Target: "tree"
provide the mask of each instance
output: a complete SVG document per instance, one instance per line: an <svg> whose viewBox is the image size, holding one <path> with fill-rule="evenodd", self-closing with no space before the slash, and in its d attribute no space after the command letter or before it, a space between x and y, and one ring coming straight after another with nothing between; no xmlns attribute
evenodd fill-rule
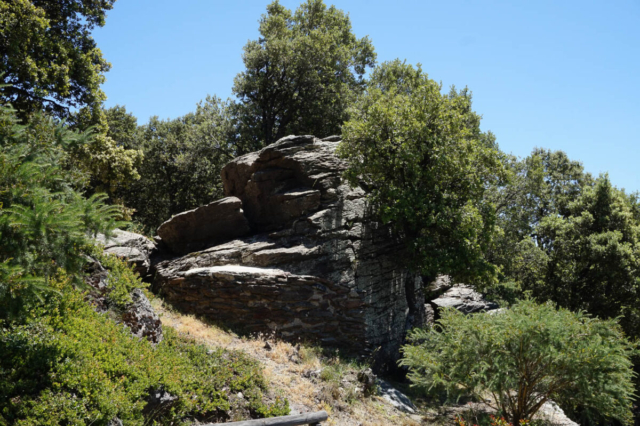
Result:
<svg viewBox="0 0 640 426"><path fill-rule="evenodd" d="M400 363L410 369L409 377L415 385L428 388L443 387L452 397L464 392L485 400L491 396L489 404L506 415L515 426L522 420L530 420L543 404L552 399L570 413L579 407L593 419L616 419L626 424L632 424L631 402L634 398L633 373L630 357L637 352L637 346L626 338L616 320L599 320L582 313L574 313L564 309L556 309L552 304L538 305L529 300L520 302L511 309L494 315L478 314L467 316L453 309L443 310L439 325L427 330L416 330L410 334L410 343L402 348L403 357Z"/></svg>
<svg viewBox="0 0 640 426"><path fill-rule="evenodd" d="M92 236L99 232L108 233L116 224L114 218L119 211L116 207L104 205L105 195L95 195L86 199L81 192L82 174L68 172L62 168L70 150L87 142L85 136L71 131L62 124L42 115L34 114L26 125L20 125L12 109L2 105L0 109L0 241L0 303L3 307L0 319L19 313L24 304L50 290L48 281L63 269L77 284L81 284L81 277L85 259L83 249L91 243Z"/></svg>
<svg viewBox="0 0 640 426"><path fill-rule="evenodd" d="M637 200L612 186L607 175L597 178L594 186L587 187L579 197L568 204L565 215L546 215L535 230L536 238L535 245L530 245L527 252L543 257L538 274L515 275L522 283L523 289L528 290L539 300L551 300L566 308L574 310L584 310L593 315L603 318L621 317L620 321L626 333L634 337L640 336L640 219Z"/></svg>
<svg viewBox="0 0 640 426"><path fill-rule="evenodd" d="M136 141L138 136L138 128L137 119L132 113L128 113L125 106L116 105L116 106L106 109L104 111L107 123L107 131L106 135L112 139L116 144L118 146L127 149L134 149L136 145Z"/></svg>
<svg viewBox="0 0 640 426"><path fill-rule="evenodd" d="M587 186L593 185L593 178L584 169L580 162L570 160L564 152L546 150L537 148L525 159L519 160L512 156L504 155L503 161L510 176L503 186L491 186L486 193L486 198L496 206L498 231L487 256L492 263L501 266L501 279L513 279L523 265L530 269L531 265L519 263L516 268L515 260L519 257L532 255L530 243L541 245L536 229L544 217L552 215L567 215L569 203L575 200Z"/></svg>
<svg viewBox="0 0 640 426"><path fill-rule="evenodd" d="M244 48L243 61L247 69L235 77L233 90L240 102L236 106L242 140L248 141L250 151L271 143L289 134L314 134L321 137L339 133L341 125L347 116L346 110L354 95L363 89L365 70L375 64L375 55L373 47L368 37L358 39L353 33L348 15L333 6L327 7L322 0L307 0L293 13L284 7L276 0L267 6L267 14L261 17L259 29L261 38L249 42Z"/></svg>
<svg viewBox="0 0 640 426"><path fill-rule="evenodd" d="M220 173L223 166L238 154L238 146L234 143L235 129L231 116L229 102L224 102L215 97L209 97L198 105L196 111L174 120L160 120L153 116L148 124L140 128L135 147L144 153L144 159L139 169L141 178L120 193L126 205L137 210L135 218L149 230L154 229L173 215L214 201L223 195Z"/></svg>
<svg viewBox="0 0 640 426"><path fill-rule="evenodd" d="M14 0L0 2L0 70L2 82L9 85L2 95L2 101L11 103L24 117L29 113L43 109L59 116L67 116L71 107L92 106L95 110L106 97L100 88L104 80L103 73L109 70L110 65L103 57L90 33L93 28L104 25L107 11L112 9L115 0Z"/></svg>
<svg viewBox="0 0 640 426"><path fill-rule="evenodd" d="M471 108L471 94L465 89L458 92L453 88L447 95L441 94L441 86L420 70L397 60L383 64L374 70L365 92L350 111L351 117L343 126L343 140L338 153L349 162L346 178L353 185L361 185L369 189L369 199L383 222L392 224L406 244L407 251L399 256L430 280L440 273L453 275L457 279L488 282L492 280L494 269L484 258L483 254L491 240L495 221L493 206L483 198L486 188L504 178L504 170L492 134L480 131L480 118Z"/></svg>

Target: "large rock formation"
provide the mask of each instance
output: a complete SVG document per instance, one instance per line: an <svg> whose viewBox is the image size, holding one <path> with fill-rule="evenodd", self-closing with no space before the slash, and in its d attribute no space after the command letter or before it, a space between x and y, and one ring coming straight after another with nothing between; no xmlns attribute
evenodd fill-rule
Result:
<svg viewBox="0 0 640 426"><path fill-rule="evenodd" d="M162 225L162 232L171 229L173 242L161 235L176 256L155 265L154 287L173 303L183 309L249 332L275 333L282 338L309 340L346 349L384 361L395 360L408 328L421 324L424 320L424 296L420 277L402 268L397 260L401 247L388 228L370 220L364 190L347 186L340 178L346 164L334 154L337 144L336 138L321 140L311 136L289 136L259 151L237 158L225 166L222 172L225 194L228 198L218 203L234 203L233 212L217 213L210 205L174 217ZM243 214L250 228L249 235L242 237L247 231L239 214ZM183 256L185 248L196 247L199 251ZM197 232L199 223L207 230L207 235ZM227 241L222 242L220 230L225 230ZM218 221L239 225L217 226Z"/></svg>

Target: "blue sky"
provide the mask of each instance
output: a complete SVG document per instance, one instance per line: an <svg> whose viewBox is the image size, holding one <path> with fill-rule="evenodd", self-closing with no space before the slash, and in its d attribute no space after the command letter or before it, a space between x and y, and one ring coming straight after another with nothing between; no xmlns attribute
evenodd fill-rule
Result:
<svg viewBox="0 0 640 426"><path fill-rule="evenodd" d="M474 109L484 117L482 128L494 132L502 150L524 157L535 147L563 150L572 158L583 162L587 170L594 174L608 172L614 184L630 192L640 190L640 0L590 1L569 1L400 0L388 1L324 0L349 13L357 37L368 35L376 48L379 62L399 58L411 63L421 63L428 75L446 86L469 87L474 95ZM144 125L153 114L163 118L175 118L194 110L196 103L210 94L230 98L234 76L243 69L242 48L248 40L258 38L258 21L269 1L247 0L118 0L108 16L106 26L95 31L94 36L107 59L113 66L103 87L108 97L107 106L125 105ZM301 1L281 0L282 5L295 9Z"/></svg>

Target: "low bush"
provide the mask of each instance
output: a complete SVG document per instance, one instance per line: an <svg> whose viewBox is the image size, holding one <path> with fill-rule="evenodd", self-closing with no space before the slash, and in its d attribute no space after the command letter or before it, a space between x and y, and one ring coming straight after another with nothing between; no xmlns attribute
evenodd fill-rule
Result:
<svg viewBox="0 0 640 426"><path fill-rule="evenodd" d="M409 377L416 386L445 389L453 398L465 394L484 400L490 398L489 405L505 415L510 422L517 425L522 420L530 420L546 401L553 399L566 411L588 416L591 422L607 419L616 419L625 424L632 424L631 401L635 398L633 383L634 373L630 359L637 351L637 345L626 339L617 320L600 320L584 314L556 308L551 304L539 305L529 300L520 302L504 312L492 315L486 314L465 315L452 309L443 310L439 325L426 330L416 330L409 335L410 344L403 347L402 365L409 367Z"/></svg>
<svg viewBox="0 0 640 426"><path fill-rule="evenodd" d="M84 296L72 287L68 279L62 277L55 284L60 294L50 294L44 303L29 312L28 319L22 324L0 330L0 424L31 425L85 424L104 425L116 417L128 425L159 424L183 424L194 420L213 421L230 418L236 410L258 417L288 414L288 403L280 398L271 404L264 404L262 394L267 388L259 364L241 353L209 348L177 335L171 328L164 329L164 340L156 346L132 336L126 328L95 312L84 300ZM170 395L167 403L157 406L148 403L151 392ZM244 398L235 397L241 391Z"/></svg>

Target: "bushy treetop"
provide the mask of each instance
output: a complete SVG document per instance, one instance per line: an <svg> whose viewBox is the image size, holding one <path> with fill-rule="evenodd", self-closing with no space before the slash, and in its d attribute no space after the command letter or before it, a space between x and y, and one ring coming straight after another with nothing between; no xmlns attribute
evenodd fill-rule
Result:
<svg viewBox="0 0 640 426"><path fill-rule="evenodd" d="M350 110L351 118L343 125L343 141L338 154L350 161L346 176L352 185L363 185L369 190L371 202L384 222L392 223L409 250L402 256L411 260L411 266L429 277L442 273L452 274L458 279L490 281L494 268L484 260L483 253L491 238L495 218L491 204L482 201L486 188L503 178L504 172L493 136L480 130L480 117L471 108L471 93L467 90L452 90L447 94L441 93L441 85L430 79L421 69L396 60L382 64L373 71L366 90Z"/></svg>
<svg viewBox="0 0 640 426"><path fill-rule="evenodd" d="M368 37L358 38L353 34L350 20L347 14L333 6L327 7L322 0L309 0L301 4L295 12L288 10L276 0L267 6L267 12L260 20L260 38L247 43L244 49L243 59L246 69L235 78L233 92L240 99L237 115L241 123L242 138L252 141L254 149L267 145L289 134L312 134L321 137L339 133L340 126L346 117L346 110L354 95L363 89L365 70L375 64L375 55L373 47Z"/></svg>

